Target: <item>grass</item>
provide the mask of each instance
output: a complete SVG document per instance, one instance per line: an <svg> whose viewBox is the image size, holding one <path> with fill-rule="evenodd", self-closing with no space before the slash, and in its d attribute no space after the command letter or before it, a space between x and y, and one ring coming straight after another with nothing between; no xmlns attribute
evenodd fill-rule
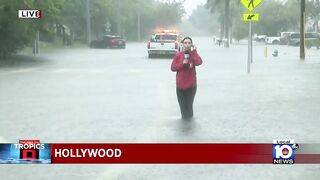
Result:
<svg viewBox="0 0 320 180"><path fill-rule="evenodd" d="M63 49L67 48L62 44L62 39L57 37L55 41L51 43L40 41L40 54L42 53L46 53L55 51L56 50ZM24 55L33 55L33 50L32 46L26 46L17 53L17 54ZM80 43L82 42L74 41L72 45L67 47L70 48L74 48L87 47L86 44Z"/></svg>

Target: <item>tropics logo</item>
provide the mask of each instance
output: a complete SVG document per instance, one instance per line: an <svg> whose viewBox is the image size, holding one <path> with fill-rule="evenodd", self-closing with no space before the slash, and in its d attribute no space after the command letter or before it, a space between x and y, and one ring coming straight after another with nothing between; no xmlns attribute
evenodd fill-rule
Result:
<svg viewBox="0 0 320 180"><path fill-rule="evenodd" d="M42 144L41 145L40 140L20 140L18 144L14 144L15 148L20 151L20 159L39 159L39 156L40 150L45 148L44 144Z"/></svg>
<svg viewBox="0 0 320 180"><path fill-rule="evenodd" d="M50 144L44 143L40 143L40 140L19 140L19 142L17 143L0 143L0 164L51 164Z"/></svg>

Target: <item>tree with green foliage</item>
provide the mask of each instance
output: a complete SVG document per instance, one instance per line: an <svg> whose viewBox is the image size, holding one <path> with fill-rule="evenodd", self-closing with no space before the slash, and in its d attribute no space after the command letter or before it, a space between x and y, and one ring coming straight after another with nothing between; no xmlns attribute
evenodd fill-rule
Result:
<svg viewBox="0 0 320 180"><path fill-rule="evenodd" d="M306 2L306 8L307 16L311 18L310 19L314 22L313 25L313 30L316 32L320 32L319 26L320 16L320 0L311 0Z"/></svg>
<svg viewBox="0 0 320 180"><path fill-rule="evenodd" d="M200 30L201 30L201 32L207 35L218 34L219 34L219 30L218 13L211 13L210 10L209 10L202 5L199 5L192 13L189 18L189 20L193 26Z"/></svg>
<svg viewBox="0 0 320 180"><path fill-rule="evenodd" d="M280 32L287 31L298 31L299 25L299 1L295 0L290 1L286 2L285 3L280 1L273 0L271 1L265 1L257 8L256 12L260 12L260 20L259 22L254 24L255 32L259 34L264 34L268 36L279 36Z"/></svg>
<svg viewBox="0 0 320 180"><path fill-rule="evenodd" d="M0 0L0 57L3 57L10 53L13 53L27 45L32 43L35 38L36 32L40 32L40 37L50 36L54 36L54 33L60 34L62 30L69 29L72 36L76 39L82 40L86 39L86 0L22 0ZM91 28L93 37L98 38L107 33L113 34L124 35L129 39L137 39L139 29L138 22L140 22L140 31L139 35L146 36L157 27L167 27L180 22L183 15L185 13L182 5L183 0L158 1L156 0L103 0L90 0ZM40 19L18 19L17 14L19 9L41 9L44 16ZM111 32L106 32L106 24L108 21L111 25ZM65 33L62 34L64 38Z"/></svg>
<svg viewBox="0 0 320 180"><path fill-rule="evenodd" d="M207 0L206 7L210 9L212 13L213 12L218 12L220 15L220 19L221 27L220 38L225 37L223 38L229 39L229 34L230 34L229 30L230 26L230 0ZM227 47L229 47L229 43L227 43ZM226 41L229 42L229 41L230 40Z"/></svg>
<svg viewBox="0 0 320 180"><path fill-rule="evenodd" d="M263 1L261 5L257 7L254 11L260 14L260 21L256 23L253 23L253 29L255 33L260 34L264 34L270 36L274 36L279 35L280 32L285 31L299 31L299 14L300 0L281 1L277 0L269 0L267 1ZM247 12L246 8L240 5L240 1L230 1L230 22L229 24L225 22L225 15L226 10L225 6L226 1L218 0L207 0L206 8L209 8L213 12L218 12L220 16L221 27L223 36L226 37L226 30L223 30L225 25L228 24L228 27L231 27L231 34L238 40L247 37L248 32L247 28L247 23L242 21L242 14ZM317 7L319 0L309 0L309 12L307 8L307 16L310 16L316 18L317 13L320 11ZM313 14L313 16L309 14Z"/></svg>
<svg viewBox="0 0 320 180"><path fill-rule="evenodd" d="M138 18L140 18L141 28L141 35L145 36L150 33L150 31L156 27L168 26L179 23L184 13L185 13L182 5L182 1L171 1L165 2L138 0L90 0L91 7L90 11L91 17L91 24L92 32L95 38L98 38L105 34L105 25L108 21L111 25L111 34L125 35L130 39L137 39L138 30L137 26ZM61 12L60 22L69 26L76 36L80 38L84 38L86 30L85 27L85 0L67 0Z"/></svg>
<svg viewBox="0 0 320 180"><path fill-rule="evenodd" d="M207 2L205 6L213 13L217 12L220 16L218 20L219 20L220 24L220 38L224 37L224 38L228 40L226 46L227 47L229 47L229 42L231 41L233 33L233 26L234 22L239 20L240 15L239 17L240 11L239 9L240 5L240 1L220 0L207 0Z"/></svg>
<svg viewBox="0 0 320 180"><path fill-rule="evenodd" d="M35 33L38 31L44 31L48 29L47 22L56 20L64 0L48 0L44 1L38 0L26 0L22 1L18 0L13 0L9 1L5 0L0 0L0 55L0 59L4 59L8 54L13 53L22 48L26 45L32 42L35 37ZM18 10L22 9L41 9L45 18L39 19L18 19Z"/></svg>

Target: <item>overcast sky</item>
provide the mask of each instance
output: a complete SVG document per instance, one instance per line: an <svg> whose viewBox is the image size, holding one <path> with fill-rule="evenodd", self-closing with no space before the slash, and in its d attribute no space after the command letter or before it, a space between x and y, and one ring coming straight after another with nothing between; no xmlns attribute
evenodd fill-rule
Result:
<svg viewBox="0 0 320 180"><path fill-rule="evenodd" d="M184 4L183 4L186 11L186 13L188 16L191 15L192 12L198 5L205 4L207 0L186 0Z"/></svg>

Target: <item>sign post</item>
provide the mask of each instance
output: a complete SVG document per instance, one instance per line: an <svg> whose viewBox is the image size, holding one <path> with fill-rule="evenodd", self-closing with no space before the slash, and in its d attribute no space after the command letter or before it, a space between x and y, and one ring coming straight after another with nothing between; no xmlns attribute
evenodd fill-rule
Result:
<svg viewBox="0 0 320 180"><path fill-rule="evenodd" d="M247 67L247 71L249 75L250 73L250 67L253 61L252 54L252 22L258 22L260 19L260 15L257 13L252 13L252 12L257 6L261 4L262 0L240 0L246 9L247 8L250 13L244 13L243 16L243 21L248 22L249 22L249 29L248 46L248 52Z"/></svg>
<svg viewBox="0 0 320 180"><path fill-rule="evenodd" d="M111 31L110 29L111 25L109 21L107 21L104 26L105 26L105 32L109 34Z"/></svg>

